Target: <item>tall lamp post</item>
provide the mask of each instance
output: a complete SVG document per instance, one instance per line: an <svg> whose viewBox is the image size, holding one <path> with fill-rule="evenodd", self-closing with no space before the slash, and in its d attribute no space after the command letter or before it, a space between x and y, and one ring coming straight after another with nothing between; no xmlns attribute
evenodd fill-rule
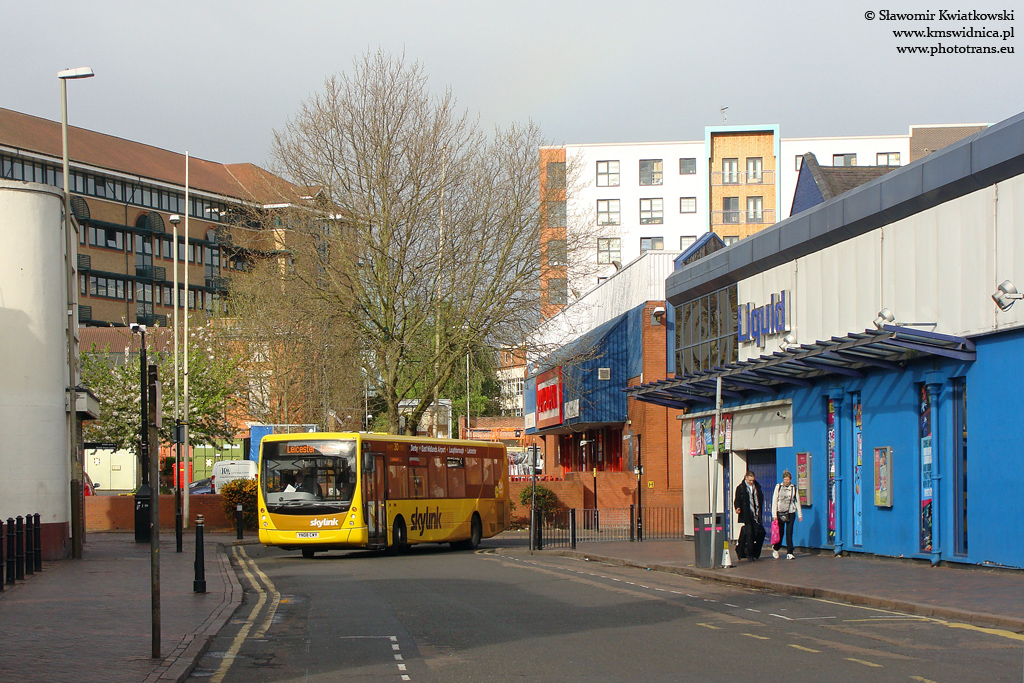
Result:
<svg viewBox="0 0 1024 683"><path fill-rule="evenodd" d="M176 552L182 552L183 534L182 483L183 477L181 455L181 427L179 407L179 340L178 325L179 303L178 280L178 227L181 221L181 216L176 213L168 217L173 227L173 347L174 379L174 423L175 465L175 520Z"/></svg>
<svg viewBox="0 0 1024 683"><path fill-rule="evenodd" d="M149 542L151 538L149 525L150 509L152 502L152 493L150 485L149 464L148 386L147 367L146 326L134 323L129 326L133 334L139 334L141 338L140 347L140 463L142 480L140 486L135 495L135 542Z"/></svg>
<svg viewBox="0 0 1024 683"><path fill-rule="evenodd" d="M57 75L61 85L63 186L64 208L64 218L63 225L66 243L65 268L67 290L67 335L69 386L68 392L69 410L68 426L70 462L73 474L72 557L81 560L84 528L84 518L82 511L83 504L81 484L82 476L78 469L82 466L78 448L77 409L77 369L76 316L77 290L75 273L77 250L77 242L71 218L68 143L67 106L67 80L89 78L94 76L93 70L87 66L59 71Z"/></svg>

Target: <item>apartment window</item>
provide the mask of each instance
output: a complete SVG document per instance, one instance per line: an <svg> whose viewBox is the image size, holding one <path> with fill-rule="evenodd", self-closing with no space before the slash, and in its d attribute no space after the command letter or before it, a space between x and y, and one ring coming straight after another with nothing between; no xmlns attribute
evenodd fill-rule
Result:
<svg viewBox="0 0 1024 683"><path fill-rule="evenodd" d="M547 299L549 304L556 305L567 305L567 278L549 278L547 281Z"/></svg>
<svg viewBox="0 0 1024 683"><path fill-rule="evenodd" d="M696 206L696 197L680 197L679 212L682 213L695 213L697 209Z"/></svg>
<svg viewBox="0 0 1024 683"><path fill-rule="evenodd" d="M900 153L896 152L891 152L889 153L880 153L876 154L876 165L883 166L900 166Z"/></svg>
<svg viewBox="0 0 1024 683"><path fill-rule="evenodd" d="M549 228L566 227L566 201L546 201L547 225Z"/></svg>
<svg viewBox="0 0 1024 683"><path fill-rule="evenodd" d="M620 225L620 200L616 199L612 200L597 200L597 219L598 225Z"/></svg>
<svg viewBox="0 0 1024 683"><path fill-rule="evenodd" d="M832 165L835 166L842 166L849 167L856 166L856 154L834 154Z"/></svg>
<svg viewBox="0 0 1024 683"><path fill-rule="evenodd" d="M664 250L664 241L663 237L641 237L641 253L651 250Z"/></svg>
<svg viewBox="0 0 1024 683"><path fill-rule="evenodd" d="M93 296L123 300L127 298L128 289L126 281L117 279L93 276L89 276L89 294Z"/></svg>
<svg viewBox="0 0 1024 683"><path fill-rule="evenodd" d="M597 181L596 183L598 187L618 187L620 183L619 165L619 161L606 160L608 161L597 161Z"/></svg>
<svg viewBox="0 0 1024 683"><path fill-rule="evenodd" d="M733 235L722 236L723 242L728 246L740 240L739 236Z"/></svg>
<svg viewBox="0 0 1024 683"><path fill-rule="evenodd" d="M684 251L691 246L697 241L697 236L680 236L679 249L682 251Z"/></svg>
<svg viewBox="0 0 1024 683"><path fill-rule="evenodd" d="M547 260L548 266L563 266L567 265L567 241L564 239L550 239L547 243Z"/></svg>
<svg viewBox="0 0 1024 683"><path fill-rule="evenodd" d="M740 223L739 197L723 197L723 209L722 222L726 224L736 224Z"/></svg>
<svg viewBox="0 0 1024 683"><path fill-rule="evenodd" d="M565 162L548 162L546 166L547 189L565 189L566 185L566 166Z"/></svg>
<svg viewBox="0 0 1024 683"><path fill-rule="evenodd" d="M696 158L679 158L679 171L680 175L696 174Z"/></svg>
<svg viewBox="0 0 1024 683"><path fill-rule="evenodd" d="M759 157L748 157L746 160L746 183L762 183L762 176L763 158Z"/></svg>
<svg viewBox="0 0 1024 683"><path fill-rule="evenodd" d="M795 171L799 172L802 168L803 160L803 155L795 155Z"/></svg>
<svg viewBox="0 0 1024 683"><path fill-rule="evenodd" d="M763 223L763 197L759 196L749 196L747 199L747 210L746 223Z"/></svg>
<svg viewBox="0 0 1024 683"><path fill-rule="evenodd" d="M739 184L739 173L738 158L724 158L722 161L722 184Z"/></svg>
<svg viewBox="0 0 1024 683"><path fill-rule="evenodd" d="M662 159L650 159L646 160L640 160L639 164L640 174L640 186L653 186L662 185L663 178Z"/></svg>
<svg viewBox="0 0 1024 683"><path fill-rule="evenodd" d="M90 246L102 247L124 251L124 234L120 231L112 229L100 228L89 226L89 242Z"/></svg>
<svg viewBox="0 0 1024 683"><path fill-rule="evenodd" d="M660 198L649 198L647 199L640 199L640 224L663 224L663 200Z"/></svg>
<svg viewBox="0 0 1024 683"><path fill-rule="evenodd" d="M620 238L598 238L597 243L598 247L598 264L608 264L621 259L621 242Z"/></svg>

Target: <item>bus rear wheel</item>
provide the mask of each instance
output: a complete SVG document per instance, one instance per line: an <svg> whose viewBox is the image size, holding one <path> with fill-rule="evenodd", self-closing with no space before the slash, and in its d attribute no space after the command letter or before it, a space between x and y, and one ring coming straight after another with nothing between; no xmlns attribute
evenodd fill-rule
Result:
<svg viewBox="0 0 1024 683"><path fill-rule="evenodd" d="M452 547L461 550L475 550L479 545L482 539L482 523L478 514L474 513L471 522L471 531L470 538L465 540L452 543Z"/></svg>
<svg viewBox="0 0 1024 683"><path fill-rule="evenodd" d="M408 548L408 542L406 526L403 517L397 517L393 523L391 551L396 554L406 552Z"/></svg>
<svg viewBox="0 0 1024 683"><path fill-rule="evenodd" d="M302 556L306 559L310 559L314 558L316 550L309 548L303 548L302 551Z"/></svg>

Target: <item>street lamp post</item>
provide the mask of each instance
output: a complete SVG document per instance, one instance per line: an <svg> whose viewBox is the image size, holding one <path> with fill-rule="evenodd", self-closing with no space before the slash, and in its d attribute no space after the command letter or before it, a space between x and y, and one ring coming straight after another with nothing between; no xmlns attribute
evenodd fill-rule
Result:
<svg viewBox="0 0 1024 683"><path fill-rule="evenodd" d="M66 246L65 263L67 302L67 338L69 382L68 387L68 424L70 465L72 469L72 494L74 498L72 526L72 557L81 560L84 528L83 505L81 484L82 476L78 470L82 465L78 447L77 410L77 347L75 330L77 326L76 314L77 292L75 273L77 248L71 217L69 171L66 80L89 78L94 76L93 70L87 66L59 71L57 76L61 83L62 145L64 216L63 226Z"/></svg>
<svg viewBox="0 0 1024 683"><path fill-rule="evenodd" d="M146 338L146 326L134 323L129 326L133 334L139 334L141 338L140 353L140 395L141 403L140 440L140 464L142 476L142 482L135 496L135 542L150 542L149 518L152 501L152 493L150 485L149 466L148 388Z"/></svg>
<svg viewBox="0 0 1024 683"><path fill-rule="evenodd" d="M178 255L177 251L178 233L178 226L181 221L181 216L177 214L172 214L169 219L173 227L173 326L174 399L174 435L173 439L175 446L175 520L176 552L182 552L183 534L182 483L184 476L182 471L181 452L179 397L179 353L178 318L179 297L178 286Z"/></svg>

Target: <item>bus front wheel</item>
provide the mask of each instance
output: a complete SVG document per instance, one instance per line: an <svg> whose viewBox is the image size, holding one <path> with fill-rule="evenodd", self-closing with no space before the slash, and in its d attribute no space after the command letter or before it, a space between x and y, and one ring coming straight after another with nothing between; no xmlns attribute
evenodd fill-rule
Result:
<svg viewBox="0 0 1024 683"><path fill-rule="evenodd" d="M396 553L404 553L408 548L407 529L403 518L397 517L393 524L391 552Z"/></svg>

